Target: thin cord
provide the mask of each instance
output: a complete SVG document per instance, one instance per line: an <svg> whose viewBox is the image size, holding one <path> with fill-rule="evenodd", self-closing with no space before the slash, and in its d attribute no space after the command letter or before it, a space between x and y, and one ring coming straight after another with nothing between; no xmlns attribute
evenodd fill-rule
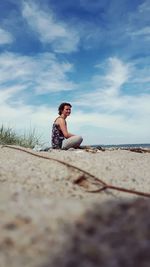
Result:
<svg viewBox="0 0 150 267"><path fill-rule="evenodd" d="M150 198L150 193L147 193L134 190L124 188L111 185L107 184L103 181L97 177L82 169L78 167L72 165L66 162L56 159L49 157L44 156L24 149L8 145L3 145L2 148L5 147L11 148L12 149L21 151L32 155L37 157L42 158L49 160L52 160L60 163L70 168L76 169L77 170L85 174L86 175L90 176L92 178L97 182L103 185L102 187L96 190L86 190L87 192L92 193L98 193L102 191L102 190L109 189L120 191L127 193L135 194L138 195ZM78 184L84 179L84 180L87 179L83 176L82 176L78 178L75 183Z"/></svg>

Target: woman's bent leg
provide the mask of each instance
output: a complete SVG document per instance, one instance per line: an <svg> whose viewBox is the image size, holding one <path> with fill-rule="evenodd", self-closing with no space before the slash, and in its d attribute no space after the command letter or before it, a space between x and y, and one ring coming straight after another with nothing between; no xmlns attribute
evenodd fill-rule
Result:
<svg viewBox="0 0 150 267"><path fill-rule="evenodd" d="M76 148L79 147L83 140L84 139L80 136L73 136L63 141L63 144L62 149Z"/></svg>

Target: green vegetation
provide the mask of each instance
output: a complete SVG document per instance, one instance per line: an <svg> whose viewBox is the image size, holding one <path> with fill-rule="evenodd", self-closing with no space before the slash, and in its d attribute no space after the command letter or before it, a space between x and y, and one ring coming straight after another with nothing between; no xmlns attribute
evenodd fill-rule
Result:
<svg viewBox="0 0 150 267"><path fill-rule="evenodd" d="M35 133L35 129L31 131L27 134L22 134L24 135L20 136L17 134L15 132L12 128L4 128L3 124L0 129L0 145L16 145L24 147L33 148L35 145L40 144L39 138L37 137Z"/></svg>

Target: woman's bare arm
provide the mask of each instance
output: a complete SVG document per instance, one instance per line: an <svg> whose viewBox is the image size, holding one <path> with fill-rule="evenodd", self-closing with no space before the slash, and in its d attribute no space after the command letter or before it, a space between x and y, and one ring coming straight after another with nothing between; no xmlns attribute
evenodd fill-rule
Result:
<svg viewBox="0 0 150 267"><path fill-rule="evenodd" d="M70 133L69 134L67 127L66 121L62 118L58 118L57 123L59 125L62 132L65 138L69 138L70 137L75 135Z"/></svg>

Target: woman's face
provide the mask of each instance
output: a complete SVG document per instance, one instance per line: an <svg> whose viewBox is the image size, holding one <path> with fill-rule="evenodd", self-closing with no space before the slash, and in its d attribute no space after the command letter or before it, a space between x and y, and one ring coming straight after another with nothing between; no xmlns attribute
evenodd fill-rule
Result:
<svg viewBox="0 0 150 267"><path fill-rule="evenodd" d="M71 112L71 108L72 107L65 105L63 110L62 113L65 117L69 116Z"/></svg>

